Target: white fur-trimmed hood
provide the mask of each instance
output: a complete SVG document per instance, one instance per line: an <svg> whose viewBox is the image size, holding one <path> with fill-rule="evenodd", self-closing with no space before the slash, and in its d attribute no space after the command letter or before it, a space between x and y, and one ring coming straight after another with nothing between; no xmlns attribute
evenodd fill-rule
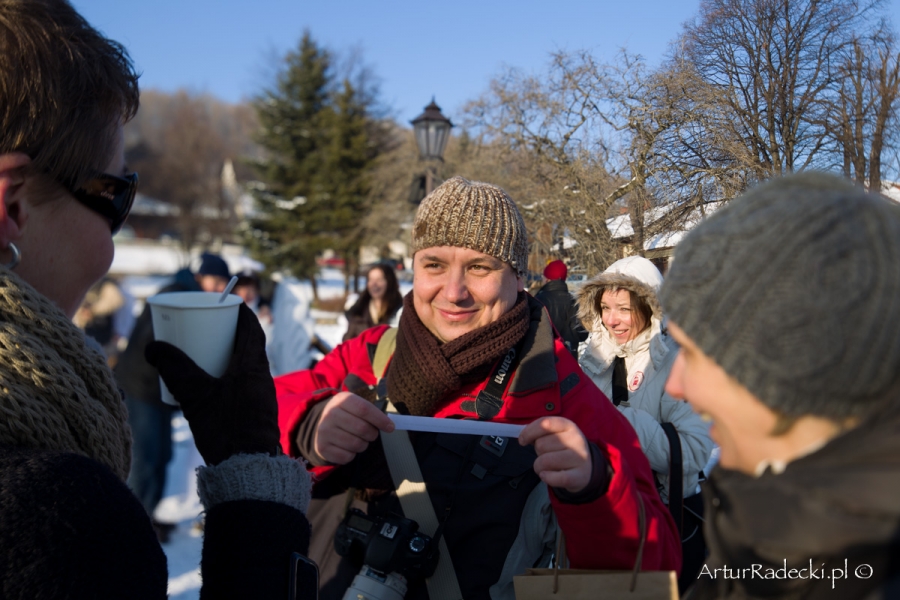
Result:
<svg viewBox="0 0 900 600"><path fill-rule="evenodd" d="M585 283L578 292L576 297L578 304L578 317L587 331L593 331L600 320L599 302L604 291L610 287L627 290L633 292L645 300L651 308L653 315L662 322L663 317L662 310L657 296L657 292L662 282L662 277L657 268L647 259L640 257L628 257L615 262L604 272Z"/></svg>

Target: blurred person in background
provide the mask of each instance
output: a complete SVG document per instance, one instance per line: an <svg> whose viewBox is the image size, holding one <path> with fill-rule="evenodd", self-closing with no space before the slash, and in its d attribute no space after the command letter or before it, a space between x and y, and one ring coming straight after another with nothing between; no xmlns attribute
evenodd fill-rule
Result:
<svg viewBox="0 0 900 600"><path fill-rule="evenodd" d="M113 367L117 360L119 337L116 326L116 315L122 310L130 307L125 294L116 281L108 277L104 277L88 291L84 301L77 311L73 321L78 327L84 330L86 336L90 337L98 343L107 359L108 364Z"/></svg>
<svg viewBox="0 0 900 600"><path fill-rule="evenodd" d="M242 298L245 303L259 318L265 329L265 324L272 324L272 316L268 301L261 296L261 287L259 274L255 271L249 269L245 269L235 274L238 278L237 282L234 287L232 293Z"/></svg>
<svg viewBox="0 0 900 600"><path fill-rule="evenodd" d="M168 464L172 457L172 416L179 409L162 401L158 371L144 359L145 348L154 340L151 311L148 303L144 308L134 327L127 347L121 354L115 368L116 379L125 393L125 402L128 408L128 420L133 436L132 459L128 483L151 517L160 541L166 543L176 524L158 521L152 516L164 493ZM220 256L204 252L196 275L186 268L175 274L172 282L160 289L157 293L196 291L223 292L230 278L228 266Z"/></svg>
<svg viewBox="0 0 900 600"><path fill-rule="evenodd" d="M368 270L366 287L358 299L346 312L346 317L348 321L348 328L343 337L343 341L354 338L364 331L376 325L385 324L395 325L402 306L403 300L399 290L399 285L395 271L391 266L383 264L375 264Z"/></svg>
<svg viewBox="0 0 900 600"><path fill-rule="evenodd" d="M0 589L5 599L127 598L164 600L168 582L166 559L143 506L124 483L130 469L132 441L121 394L102 354L91 349L71 320L90 288L108 272L114 254L113 236L127 218L138 180L125 164L123 126L139 108L137 77L125 48L94 30L65 0L0 0L0 231L0 409ZM303 466L278 454L277 407L257 324L245 316L239 319L233 361L223 378L212 380L162 344L151 352L184 410L207 465L197 474L208 519L201 568L204 598L287 598L291 554L305 551L309 530L304 514L310 482Z"/></svg>
<svg viewBox="0 0 900 600"><path fill-rule="evenodd" d="M309 368L314 362L313 345L317 339L315 332L315 320L312 315L312 306L313 298L310 286L293 278L282 278L277 284L273 294L271 306L273 322L278 323L278 327L273 328L267 346L272 374L276 376L286 373Z"/></svg>
<svg viewBox="0 0 900 600"><path fill-rule="evenodd" d="M267 344L267 351L269 351L274 332L274 321L269 302L261 296L261 285L259 273L251 269L244 269L235 275L239 278L233 289L232 293L242 298L244 302L253 312L257 317L266 336ZM269 357L270 366L274 363L273 357L270 352Z"/></svg>
<svg viewBox="0 0 900 600"><path fill-rule="evenodd" d="M664 387L679 348L663 326L663 315L656 295L664 279L654 264L641 256L631 256L615 262L601 274L588 281L578 292L579 317L590 334L579 355L579 365L632 425L654 472L661 497L682 523L683 564L679 584L682 590L695 580L706 554L702 533L703 506L698 485L713 448L707 425L686 403L667 394ZM683 503L673 503L669 493L673 483L670 479L671 459L680 452L682 479L680 486ZM664 430L669 425L678 439L670 441ZM673 454L671 445L674 441L678 446Z"/></svg>
<svg viewBox="0 0 900 600"><path fill-rule="evenodd" d="M208 292L220 293L224 291L232 276L228 266L224 259L219 255L207 252L202 254L200 258L200 264L195 278L201 291Z"/></svg>
<svg viewBox="0 0 900 600"><path fill-rule="evenodd" d="M684 399L711 424L711 436L720 448L720 459L704 486L705 532L711 553L687 597L693 600L719 598L900 598L900 267L900 206L836 176L809 172L775 179L755 187L706 218L681 242L659 297L670 319L669 329L681 348L666 385L669 395Z"/></svg>
<svg viewBox="0 0 900 600"><path fill-rule="evenodd" d="M579 343L587 339L588 333L582 326L578 318L578 309L574 298L570 292L566 283L568 268L562 260L554 260L547 264L543 272L546 282L535 295L535 299L542 303L547 309L554 326L574 357L577 357Z"/></svg>

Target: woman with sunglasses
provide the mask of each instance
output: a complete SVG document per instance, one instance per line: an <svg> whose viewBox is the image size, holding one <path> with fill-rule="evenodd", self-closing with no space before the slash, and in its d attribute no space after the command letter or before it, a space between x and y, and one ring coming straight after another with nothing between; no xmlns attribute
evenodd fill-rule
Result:
<svg viewBox="0 0 900 600"><path fill-rule="evenodd" d="M90 348L71 320L89 288L108 271L114 252L112 237L128 216L138 179L126 166L122 125L135 114L140 100L136 76L125 48L99 34L64 0L0 0L0 223L0 524L0 594L5 598L166 598L167 563L145 510L125 485L131 457L131 438L122 397L102 356ZM251 312L241 310L232 365L221 379L212 379L172 346L155 341L146 352L180 402L207 465L198 471L199 491L207 512L202 569L203 597L287 598L293 554L307 552L309 525L304 515L311 485L304 466L278 455L277 407L264 351L264 336Z"/></svg>

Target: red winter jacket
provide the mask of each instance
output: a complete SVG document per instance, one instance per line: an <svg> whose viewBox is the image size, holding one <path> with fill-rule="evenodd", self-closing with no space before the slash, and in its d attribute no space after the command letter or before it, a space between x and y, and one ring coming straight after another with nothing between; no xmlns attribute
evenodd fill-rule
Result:
<svg viewBox="0 0 900 600"><path fill-rule="evenodd" d="M573 568L632 569L635 561L639 538L639 496L643 501L647 522L647 536L642 565L643 570L680 570L681 546L673 520L658 494L649 464L629 423L584 373L552 328L543 309L540 326L532 325L533 344L525 344L526 351L504 395L504 404L493 421L526 424L544 416L559 415L575 422L588 439L597 445L607 458L613 471L607 493L595 501L584 504L564 504L551 492L551 504L567 540L567 551ZM282 446L287 454L297 456L296 432L308 408L342 390L345 377L352 372L371 385L377 383L370 364L371 353L387 327L378 326L338 346L311 370L297 372L276 378ZM478 418L475 414L461 409L462 401L474 399L487 382L476 385L467 385L443 402L435 417ZM313 471L320 480L337 467L314 467Z"/></svg>

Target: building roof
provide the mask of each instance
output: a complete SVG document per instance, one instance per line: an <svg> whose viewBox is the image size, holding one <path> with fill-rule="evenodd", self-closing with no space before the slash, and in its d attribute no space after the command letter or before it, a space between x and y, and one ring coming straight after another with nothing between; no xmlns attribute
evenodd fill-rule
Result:
<svg viewBox="0 0 900 600"><path fill-rule="evenodd" d="M644 250L655 250L672 247L678 244L688 231L698 224L704 218L722 206L725 202L717 201L704 203L693 208L677 229L668 230L646 237L644 241ZM614 240L623 240L635 235L629 213L607 219L607 226ZM644 216L644 226L648 229L663 219L677 207L670 205L665 205L645 211Z"/></svg>
<svg viewBox="0 0 900 600"><path fill-rule="evenodd" d="M888 181L882 181L882 194L890 199L895 202L900 203L900 182Z"/></svg>

